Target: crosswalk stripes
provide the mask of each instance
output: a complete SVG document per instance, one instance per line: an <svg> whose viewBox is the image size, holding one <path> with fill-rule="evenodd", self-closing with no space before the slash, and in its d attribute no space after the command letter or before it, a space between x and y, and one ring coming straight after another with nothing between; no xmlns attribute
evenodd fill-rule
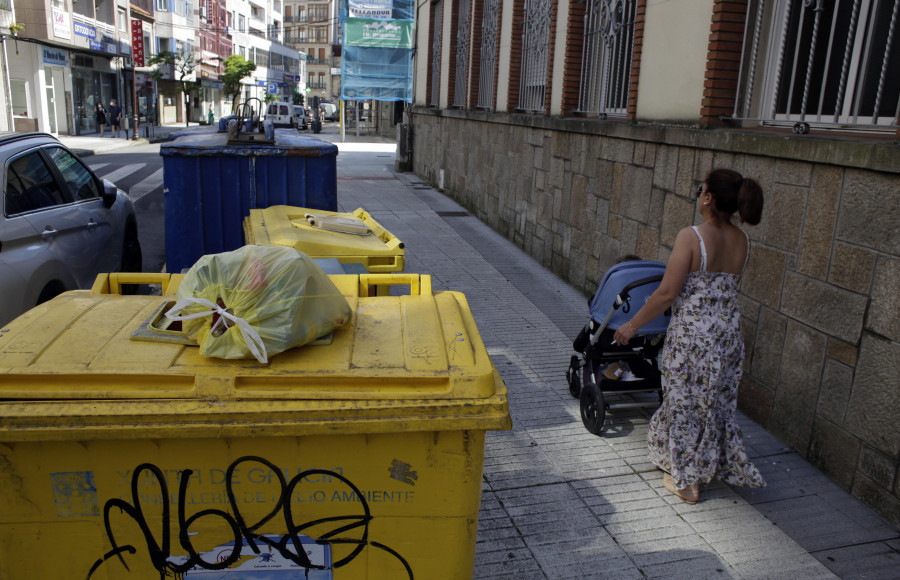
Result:
<svg viewBox="0 0 900 580"><path fill-rule="evenodd" d="M149 176L132 186L129 191L129 197L134 201L136 201L155 190L163 186L163 169L160 168Z"/></svg>
<svg viewBox="0 0 900 580"><path fill-rule="evenodd" d="M123 166L111 172L103 174L102 178L110 181L114 183L117 183L132 174L146 166L145 162L144 163L131 164Z"/></svg>
<svg viewBox="0 0 900 580"><path fill-rule="evenodd" d="M127 192L132 200L136 201L149 194L162 189L163 183L163 168L155 164L141 163L130 164L122 166L112 163L98 163L89 165L97 176L114 183L121 189Z"/></svg>

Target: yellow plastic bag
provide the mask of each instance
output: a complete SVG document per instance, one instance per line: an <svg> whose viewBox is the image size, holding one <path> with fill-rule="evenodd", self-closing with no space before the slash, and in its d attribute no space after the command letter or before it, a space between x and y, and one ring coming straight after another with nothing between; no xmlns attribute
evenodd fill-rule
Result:
<svg viewBox="0 0 900 580"><path fill-rule="evenodd" d="M309 256L293 248L262 246L245 246L235 251L203 256L186 274L176 293L176 304L165 314L169 319L181 321L184 334L200 346L200 353L205 356L229 359L254 358L265 364L269 357L288 349L308 343L331 332L348 321L351 315L349 304L331 280Z"/></svg>

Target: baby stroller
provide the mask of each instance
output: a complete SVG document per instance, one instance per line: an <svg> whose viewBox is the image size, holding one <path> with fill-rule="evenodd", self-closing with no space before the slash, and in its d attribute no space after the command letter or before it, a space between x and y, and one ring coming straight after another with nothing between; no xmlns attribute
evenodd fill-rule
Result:
<svg viewBox="0 0 900 580"><path fill-rule="evenodd" d="M572 344L579 355L572 355L566 377L571 395L579 399L582 422L589 432L599 436L604 426L606 411L610 409L658 406L662 399L661 376L656 359L662 347L671 312L667 311L640 329L627 346L613 344L613 337L616 330L631 319L631 307L637 312L659 285L666 267L658 261L625 261L608 269L595 295L589 301L590 320ZM630 396L626 402L607 402L605 396L656 392L658 396L649 402Z"/></svg>

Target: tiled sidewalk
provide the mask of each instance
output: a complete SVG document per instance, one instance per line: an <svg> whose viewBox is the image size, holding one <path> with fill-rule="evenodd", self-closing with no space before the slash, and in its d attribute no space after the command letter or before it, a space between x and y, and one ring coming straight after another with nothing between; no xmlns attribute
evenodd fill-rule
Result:
<svg viewBox="0 0 900 580"><path fill-rule="evenodd" d="M616 411L610 431L603 438L590 435L581 424L578 402L568 394L564 374L571 352L571 340L587 319L586 299L458 205L411 174L393 174L393 149L383 145L367 147L344 143L338 158L338 199L341 212L363 207L407 245L407 271L431 274L436 288L464 291L488 349L509 390L513 431L488 433L475 570L476 578L793 578L900 578L900 533L747 418L741 419L750 452L770 484L763 490L734 490L718 483L703 491L702 501L693 507L678 501L663 488L661 474L646 459L647 411Z"/></svg>

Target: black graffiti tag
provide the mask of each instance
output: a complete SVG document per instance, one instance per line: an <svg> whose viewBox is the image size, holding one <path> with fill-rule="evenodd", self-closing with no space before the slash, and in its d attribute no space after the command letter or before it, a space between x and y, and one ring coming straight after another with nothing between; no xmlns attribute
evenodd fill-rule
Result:
<svg viewBox="0 0 900 580"><path fill-rule="evenodd" d="M324 569L323 565L312 564L301 542L301 533L311 536L314 530L326 529L313 538L318 544L354 546L349 554L332 564L334 569L349 564L367 547L378 549L389 554L402 564L411 580L413 576L412 569L401 555L386 545L369 540L369 524L373 518L364 494L348 479L338 472L320 469L310 469L301 472L288 481L280 469L264 458L245 455L228 466L225 479L226 493L233 515L219 509L204 509L187 518L186 499L192 470L183 470L178 474L179 488L177 508L178 542L189 557L182 563L171 562L170 534L171 530L169 501L162 502L161 528L157 537L148 523L141 505L138 482L145 471L159 484L163 498L169 498L168 485L162 469L150 463L141 464L133 472L131 482L131 503L117 498L109 499L104 506L104 527L112 548L93 564L87 575L87 580L110 559L117 558L125 568L130 570L123 554L137 554L136 546L128 545L118 546L110 516L117 507L137 524L143 535L152 566L160 573L160 577L183 573L195 567L211 570L226 569L239 559L245 543L254 553L260 554L260 543L279 553L284 558L305 569ZM332 516L295 524L290 498L303 479L316 475L328 476L345 484L360 501L361 514ZM280 492L273 508L256 522L247 522L236 499L233 481L235 471L242 463L259 463L269 468L278 478ZM190 527L202 518L217 518L233 535L233 547L228 555L211 562L205 561L191 543ZM283 516L285 533L280 536L262 533L262 528L279 515ZM359 537L348 537L349 532L355 532Z"/></svg>

